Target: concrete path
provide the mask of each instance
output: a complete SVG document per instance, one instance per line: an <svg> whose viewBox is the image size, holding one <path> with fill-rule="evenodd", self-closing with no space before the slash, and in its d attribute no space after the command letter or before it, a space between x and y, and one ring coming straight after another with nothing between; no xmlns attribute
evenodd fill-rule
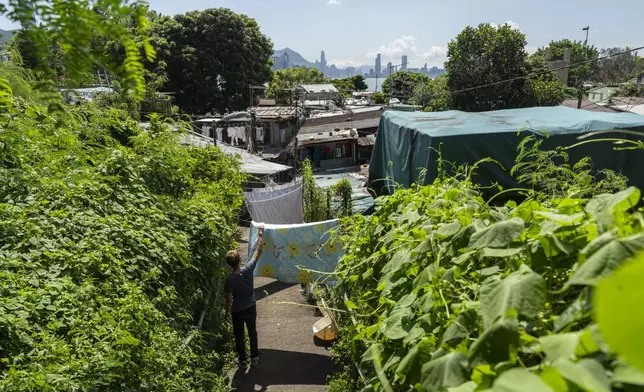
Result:
<svg viewBox="0 0 644 392"><path fill-rule="evenodd" d="M300 286L282 283L269 278L255 278L255 292L258 316L257 323L260 354L259 365L248 369L238 369L232 376L232 385L239 392L261 391L272 392L282 392L293 391L312 392L325 391L326 377L335 370L326 348L315 346L311 326L322 317L317 309L302 306L279 304L281 302L290 302L305 305L306 301L300 292ZM248 228L242 228L243 240L240 244L242 255L247 254Z"/></svg>

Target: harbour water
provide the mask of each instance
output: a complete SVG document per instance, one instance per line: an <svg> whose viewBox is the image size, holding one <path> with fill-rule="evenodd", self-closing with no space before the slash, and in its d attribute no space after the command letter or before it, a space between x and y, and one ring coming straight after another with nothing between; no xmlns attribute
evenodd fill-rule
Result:
<svg viewBox="0 0 644 392"><path fill-rule="evenodd" d="M377 91L381 91L382 87L382 83L384 82L385 78L365 78L366 83L368 86L368 91L376 92Z"/></svg>

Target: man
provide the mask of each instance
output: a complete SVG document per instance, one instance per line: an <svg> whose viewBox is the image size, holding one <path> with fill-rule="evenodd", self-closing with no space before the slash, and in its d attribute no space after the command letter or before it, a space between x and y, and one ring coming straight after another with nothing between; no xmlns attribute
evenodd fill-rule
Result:
<svg viewBox="0 0 644 392"><path fill-rule="evenodd" d="M258 232L258 238L252 258L242 270L241 265L241 258L239 252L235 250L229 251L226 256L226 262L233 270L226 280L224 289L226 296L226 319L230 321L232 315L233 330L235 338L236 348L238 355L239 367L247 367L247 359L245 347L245 337L244 324L248 330L251 350L251 365L254 366L258 364L259 357L256 324L256 308L253 283L253 273L257 262L262 252L263 244L263 227L259 227Z"/></svg>

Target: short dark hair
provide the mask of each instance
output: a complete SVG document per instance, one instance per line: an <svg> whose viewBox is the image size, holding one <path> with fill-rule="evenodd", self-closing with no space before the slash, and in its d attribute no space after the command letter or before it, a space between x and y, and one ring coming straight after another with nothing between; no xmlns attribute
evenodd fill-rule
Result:
<svg viewBox="0 0 644 392"><path fill-rule="evenodd" d="M232 250L227 252L225 259L226 259L226 263L232 268L236 268L241 262L241 257L238 251L236 250Z"/></svg>

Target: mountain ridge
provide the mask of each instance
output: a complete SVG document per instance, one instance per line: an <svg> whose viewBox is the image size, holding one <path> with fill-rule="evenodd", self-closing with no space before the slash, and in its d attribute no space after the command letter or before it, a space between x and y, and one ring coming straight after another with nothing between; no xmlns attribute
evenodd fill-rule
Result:
<svg viewBox="0 0 644 392"><path fill-rule="evenodd" d="M0 29L0 45L4 45L6 42L10 41L13 36L14 32L13 30L6 30Z"/></svg>

